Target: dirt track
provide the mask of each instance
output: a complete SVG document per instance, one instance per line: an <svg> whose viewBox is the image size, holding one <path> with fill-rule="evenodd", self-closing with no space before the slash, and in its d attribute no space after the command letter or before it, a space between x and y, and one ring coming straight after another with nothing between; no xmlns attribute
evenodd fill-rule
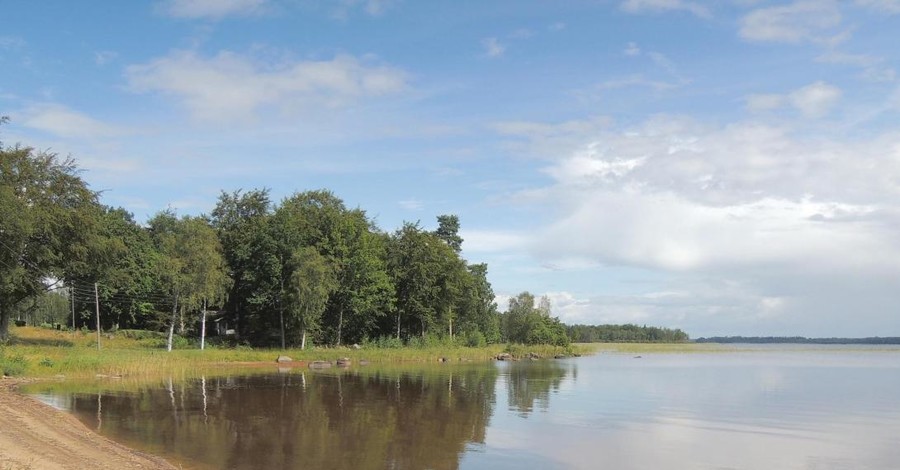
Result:
<svg viewBox="0 0 900 470"><path fill-rule="evenodd" d="M4 378L0 382L0 470L103 469L174 469L175 467L160 458L138 452L109 440L89 430L75 418L29 397L17 393L15 388L24 381Z"/></svg>

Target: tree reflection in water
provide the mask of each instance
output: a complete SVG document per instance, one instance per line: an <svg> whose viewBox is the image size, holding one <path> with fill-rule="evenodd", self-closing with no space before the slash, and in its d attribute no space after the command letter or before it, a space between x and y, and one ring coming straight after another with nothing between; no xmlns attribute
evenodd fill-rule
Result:
<svg viewBox="0 0 900 470"><path fill-rule="evenodd" d="M534 410L535 406L542 410L548 410L551 392L558 392L568 374L573 379L577 378L577 370L574 364L552 361L540 360L538 361L516 362L507 363L502 375L506 378L508 401L510 410L517 412L519 416L526 417Z"/></svg>
<svg viewBox="0 0 900 470"><path fill-rule="evenodd" d="M336 370L323 372L299 371L271 375L207 377L176 383L166 380L158 387L106 395L102 402L103 433L124 443L172 458L195 468L335 468L456 469L469 444L483 444L496 399L495 388L498 371L493 365L455 366L404 371ZM74 395L72 409L83 421L97 423L100 411L97 396Z"/></svg>

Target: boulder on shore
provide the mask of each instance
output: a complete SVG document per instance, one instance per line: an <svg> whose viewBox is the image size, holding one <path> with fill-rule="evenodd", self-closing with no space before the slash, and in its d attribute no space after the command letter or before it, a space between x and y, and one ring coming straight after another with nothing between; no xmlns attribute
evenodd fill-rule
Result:
<svg viewBox="0 0 900 470"><path fill-rule="evenodd" d="M323 369L332 367L332 363L328 361L313 361L309 363L309 368L314 369Z"/></svg>
<svg viewBox="0 0 900 470"><path fill-rule="evenodd" d="M282 363L293 362L293 359L287 356L283 355L279 355L276 360L277 363Z"/></svg>
<svg viewBox="0 0 900 470"><path fill-rule="evenodd" d="M501 353L496 356L497 361L507 361L512 360L512 355L508 353Z"/></svg>

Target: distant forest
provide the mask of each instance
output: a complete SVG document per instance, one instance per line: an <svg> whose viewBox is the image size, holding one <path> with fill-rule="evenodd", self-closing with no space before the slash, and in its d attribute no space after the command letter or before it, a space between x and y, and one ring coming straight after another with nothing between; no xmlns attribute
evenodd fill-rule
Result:
<svg viewBox="0 0 900 470"><path fill-rule="evenodd" d="M699 338L694 341L698 343L721 343L725 344L732 343L759 344L872 344L876 345L881 344L900 344L900 337L877 337L855 338L839 338L835 337L829 338L783 337L757 337L729 336L727 337L719 337Z"/></svg>
<svg viewBox="0 0 900 470"><path fill-rule="evenodd" d="M572 325L566 327L569 338L572 342L586 343L609 342L670 343L688 342L690 339L688 334L679 329L673 329L625 324L627 325Z"/></svg>

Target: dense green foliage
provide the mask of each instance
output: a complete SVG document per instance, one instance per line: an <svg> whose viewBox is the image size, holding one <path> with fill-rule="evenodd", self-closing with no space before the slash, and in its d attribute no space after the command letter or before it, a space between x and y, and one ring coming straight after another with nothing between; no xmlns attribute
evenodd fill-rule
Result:
<svg viewBox="0 0 900 470"><path fill-rule="evenodd" d="M679 329L672 329L624 324L626 325L571 325L566 327L568 336L573 342L584 343L609 342L671 343L687 342L690 338L688 334Z"/></svg>
<svg viewBox="0 0 900 470"><path fill-rule="evenodd" d="M549 344L563 346L570 344L564 325L556 318L551 316L550 303L548 297L543 297L536 307L534 296L528 292L524 292L510 299L508 311L503 314L501 319L504 338L507 342L527 344Z"/></svg>

